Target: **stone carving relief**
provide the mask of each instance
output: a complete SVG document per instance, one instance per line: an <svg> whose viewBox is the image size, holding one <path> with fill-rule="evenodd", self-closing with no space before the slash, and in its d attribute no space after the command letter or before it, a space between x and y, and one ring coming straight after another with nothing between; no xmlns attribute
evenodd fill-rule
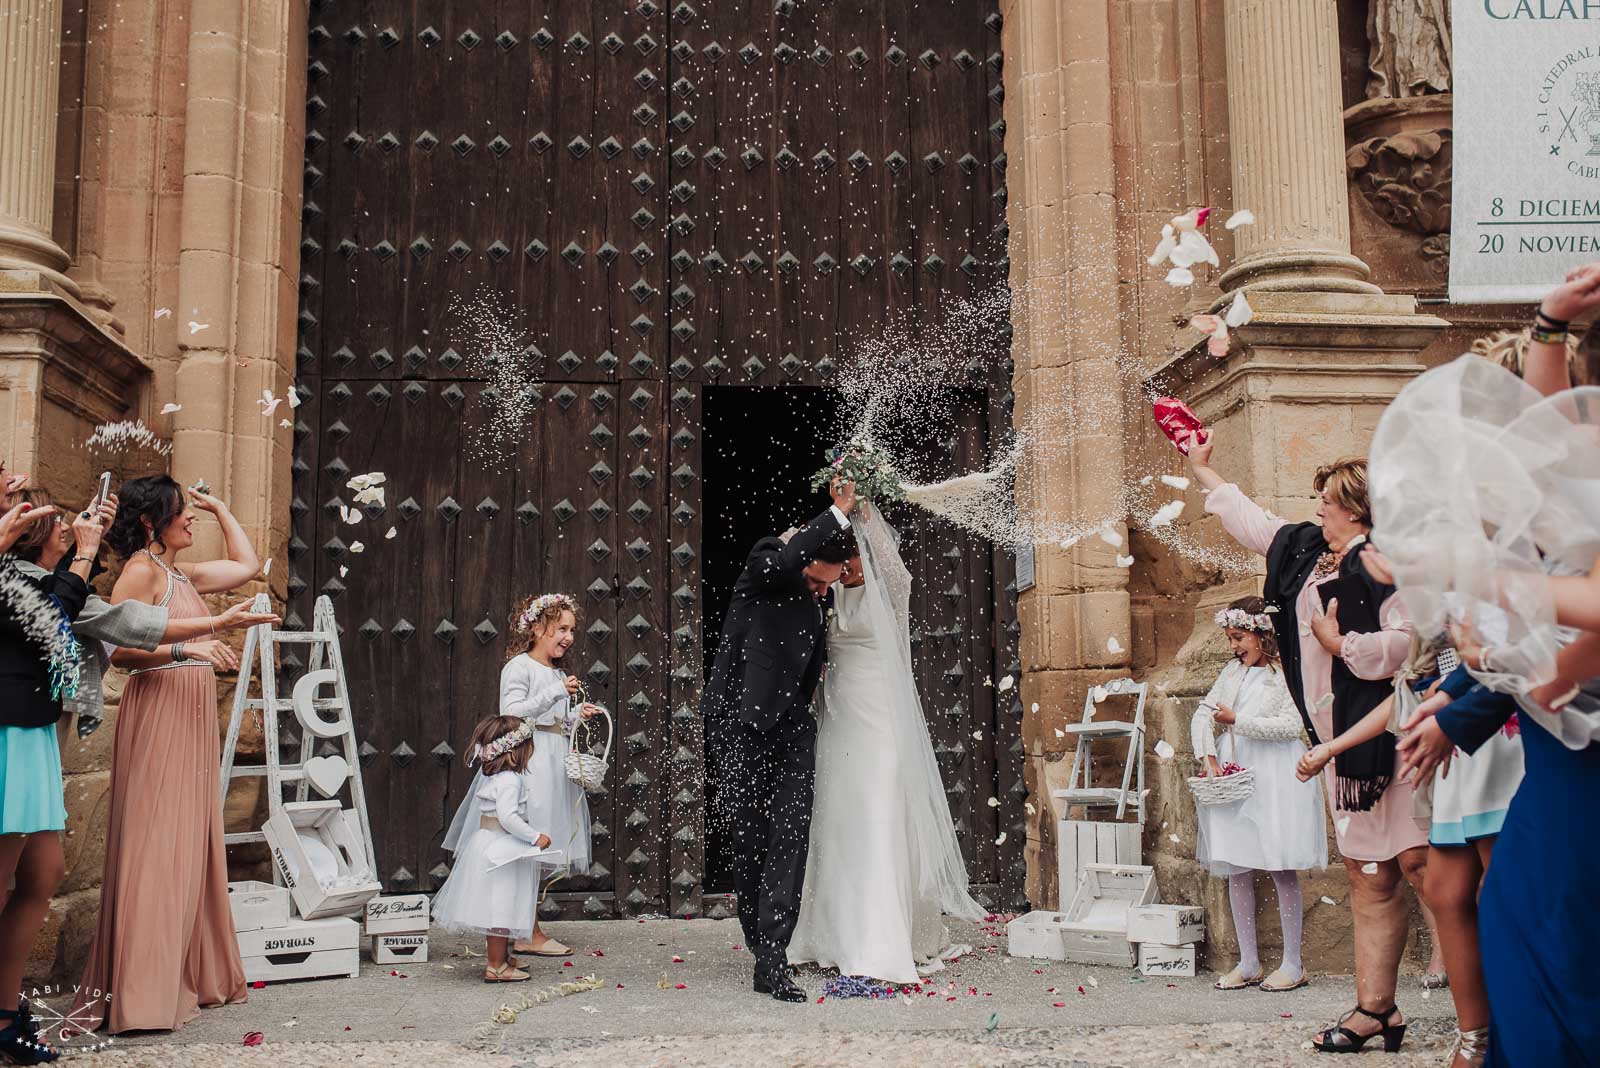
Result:
<svg viewBox="0 0 1600 1068"><path fill-rule="evenodd" d="M1376 214L1396 228L1423 236L1422 254L1435 270L1444 271L1448 264L1451 201L1452 145L1450 128L1433 130L1409 131L1363 140L1346 151L1350 180Z"/></svg>
<svg viewBox="0 0 1600 1068"><path fill-rule="evenodd" d="M1369 0L1367 27L1369 55L1366 93L1367 99L1403 98L1451 92L1451 27L1450 0Z"/></svg>

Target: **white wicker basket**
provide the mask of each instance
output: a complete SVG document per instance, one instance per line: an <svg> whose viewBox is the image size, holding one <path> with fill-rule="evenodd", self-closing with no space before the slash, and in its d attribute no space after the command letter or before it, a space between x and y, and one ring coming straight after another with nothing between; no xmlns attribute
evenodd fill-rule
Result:
<svg viewBox="0 0 1600 1068"><path fill-rule="evenodd" d="M580 748L578 737L579 725L592 725L593 719L574 718L568 728L569 751L564 759L564 767L567 777L586 791L595 792L602 790L614 733L614 726L611 716L601 707L594 718L604 717L606 726L605 743L599 755L595 755L590 746Z"/></svg>
<svg viewBox="0 0 1600 1068"><path fill-rule="evenodd" d="M1187 782L1197 804L1204 805L1223 804L1244 800L1252 795L1254 787L1254 770L1247 769L1229 775L1212 777L1188 777Z"/></svg>

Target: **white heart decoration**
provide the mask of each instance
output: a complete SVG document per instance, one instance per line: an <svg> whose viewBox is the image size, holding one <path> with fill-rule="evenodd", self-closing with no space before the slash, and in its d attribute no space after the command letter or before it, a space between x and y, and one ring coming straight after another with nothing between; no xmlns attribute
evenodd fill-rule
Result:
<svg viewBox="0 0 1600 1068"><path fill-rule="evenodd" d="M334 797L343 786L349 775L349 765L342 756L322 756L306 761L303 768L306 780L325 798Z"/></svg>

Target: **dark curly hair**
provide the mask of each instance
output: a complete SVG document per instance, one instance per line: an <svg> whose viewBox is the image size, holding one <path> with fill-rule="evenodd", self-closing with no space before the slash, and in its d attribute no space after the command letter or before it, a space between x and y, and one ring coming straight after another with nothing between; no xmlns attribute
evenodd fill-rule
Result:
<svg viewBox="0 0 1600 1068"><path fill-rule="evenodd" d="M126 559L153 543L165 550L158 535L170 522L181 515L187 506L184 492L177 481L164 474L134 478L123 483L117 492L118 506L115 520L103 539L118 555ZM144 520L149 520L149 531L144 524Z"/></svg>
<svg viewBox="0 0 1600 1068"><path fill-rule="evenodd" d="M814 560L831 564L843 564L861 554L853 531L847 528L841 528L827 539L814 553Z"/></svg>

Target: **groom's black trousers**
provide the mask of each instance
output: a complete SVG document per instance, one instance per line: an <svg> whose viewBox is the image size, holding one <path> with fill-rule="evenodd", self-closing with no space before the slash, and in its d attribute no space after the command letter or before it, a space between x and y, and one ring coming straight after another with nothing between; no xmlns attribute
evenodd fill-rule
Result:
<svg viewBox="0 0 1600 1068"><path fill-rule="evenodd" d="M786 964L786 951L797 922L807 858L814 789L816 720L804 707L781 718L771 731L761 732L721 710L706 719L717 791L716 816L732 845L739 918L758 975L768 975Z"/></svg>

